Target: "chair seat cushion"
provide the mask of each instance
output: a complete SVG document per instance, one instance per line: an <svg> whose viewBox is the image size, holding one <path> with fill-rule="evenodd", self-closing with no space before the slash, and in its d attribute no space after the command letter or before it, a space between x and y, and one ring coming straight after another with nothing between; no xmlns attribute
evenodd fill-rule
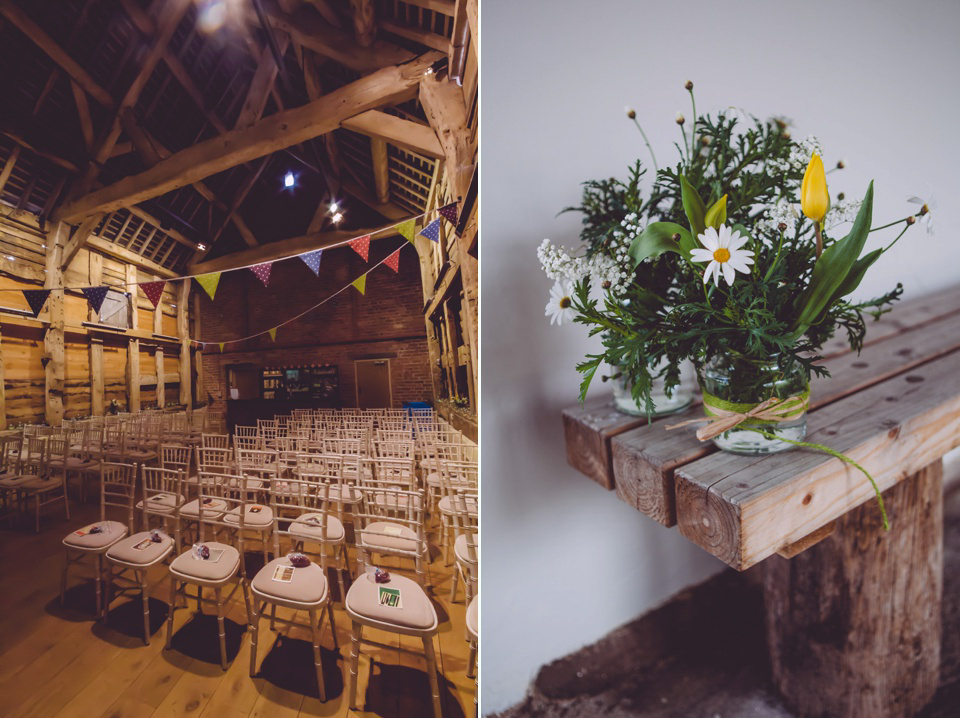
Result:
<svg viewBox="0 0 960 718"><path fill-rule="evenodd" d="M325 538L321 533L320 522L323 514L317 513L303 514L291 524L289 530L291 534L310 540L318 541L339 542L343 540L345 536L343 524L335 516L327 515L325 521L324 528Z"/></svg>
<svg viewBox="0 0 960 718"><path fill-rule="evenodd" d="M363 545L373 549L409 551L418 550L419 540L417 533L407 526L395 523L378 521L369 523L362 531L360 537L360 541Z"/></svg>
<svg viewBox="0 0 960 718"><path fill-rule="evenodd" d="M97 522L105 529L97 533L87 533L80 537L76 532L72 532L63 539L63 544L71 548L95 551L105 550L125 537L129 531L125 525L116 521ZM97 524L90 524L78 531L83 532Z"/></svg>
<svg viewBox="0 0 960 718"><path fill-rule="evenodd" d="M127 448L124 454L126 459L141 462L154 461L157 457L157 452L143 449L133 449Z"/></svg>
<svg viewBox="0 0 960 718"><path fill-rule="evenodd" d="M174 538L161 533L163 540L157 543L150 540L152 535L148 530L133 535L116 543L108 549L106 555L108 559L133 566L149 566L166 557L174 548ZM134 547L149 541L145 548L139 549Z"/></svg>
<svg viewBox="0 0 960 718"><path fill-rule="evenodd" d="M171 563L170 568L171 573L182 579L197 583L213 585L223 583L233 577L239 567L240 559L238 550L232 546L216 542L204 542L211 551L218 550L224 550L218 561L202 560L195 558L192 549L188 550L180 555Z"/></svg>
<svg viewBox="0 0 960 718"><path fill-rule="evenodd" d="M437 487L441 486L441 478L439 473L435 472L432 472L427 475L426 480L426 484L431 487Z"/></svg>
<svg viewBox="0 0 960 718"><path fill-rule="evenodd" d="M251 587L255 593L283 601L289 601L302 604L320 604L327 600L328 587L326 577L319 564L312 562L307 567L295 568L287 557L280 557L270 562L259 571L251 583ZM278 567L292 567L292 579L288 582L272 580Z"/></svg>
<svg viewBox="0 0 960 718"><path fill-rule="evenodd" d="M440 499L437 505L440 512L448 516L454 514L452 507L451 497L445 496ZM473 496L467 496L463 502L469 512L475 513L478 509L476 498Z"/></svg>
<svg viewBox="0 0 960 718"><path fill-rule="evenodd" d="M59 476L43 478L34 476L29 480L19 484L18 488L31 491L44 491L54 489L63 485L62 477Z"/></svg>
<svg viewBox="0 0 960 718"><path fill-rule="evenodd" d="M244 507L244 527L256 527L260 528L271 525L273 521L273 513L270 507L260 504L246 504ZM240 511L241 507L238 506L227 512L223 519L225 523L239 524L240 520Z"/></svg>
<svg viewBox="0 0 960 718"><path fill-rule="evenodd" d="M203 510L204 518L217 519L227 510L227 503L220 499L214 498L208 503L204 504ZM196 499L182 506L181 511L181 516L195 519L199 517L199 505L200 499Z"/></svg>
<svg viewBox="0 0 960 718"><path fill-rule="evenodd" d="M0 487L5 488L16 488L29 481L37 480L39 477L33 474L25 474L23 475L12 475L6 478L0 479Z"/></svg>
<svg viewBox="0 0 960 718"><path fill-rule="evenodd" d="M477 536L473 533L468 534L462 534L456 538L454 545L454 552L457 560L466 564L473 565L477 565Z"/></svg>
<svg viewBox="0 0 960 718"><path fill-rule="evenodd" d="M264 485L264 481L261 479L253 477L247 477L241 481L240 479L230 477L225 484L230 488L238 488L242 485L248 491L257 491L262 489Z"/></svg>
<svg viewBox="0 0 960 718"><path fill-rule="evenodd" d="M466 623L467 629L475 640L478 638L478 625L479 603L479 596L473 598L468 606L466 614Z"/></svg>
<svg viewBox="0 0 960 718"><path fill-rule="evenodd" d="M171 493L164 492L154 494L147 499L147 508L151 511L159 511L165 513L170 513L185 500L183 496ZM144 501L139 501L136 506L137 510L143 510Z"/></svg>
<svg viewBox="0 0 960 718"><path fill-rule="evenodd" d="M437 613L422 587L411 579L393 573L388 584L377 584L371 574L360 576L351 586L347 593L345 604L347 610L358 616L389 624L420 630L431 630L437 627ZM400 608L381 605L379 599L379 586L400 590Z"/></svg>

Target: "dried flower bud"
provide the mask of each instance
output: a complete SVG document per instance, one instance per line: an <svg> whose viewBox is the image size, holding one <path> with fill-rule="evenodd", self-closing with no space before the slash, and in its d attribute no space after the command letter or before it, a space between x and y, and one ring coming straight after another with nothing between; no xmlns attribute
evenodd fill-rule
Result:
<svg viewBox="0 0 960 718"><path fill-rule="evenodd" d="M625 107L625 111L629 119L635 119L636 117L636 113L634 109L628 106L629 107Z"/></svg>
<svg viewBox="0 0 960 718"><path fill-rule="evenodd" d="M678 233L674 233L671 238L673 241L678 242L680 241L681 235Z"/></svg>
<svg viewBox="0 0 960 718"><path fill-rule="evenodd" d="M788 140L791 139L791 135L789 131L784 131L781 136Z"/></svg>
<svg viewBox="0 0 960 718"><path fill-rule="evenodd" d="M838 202L839 201L841 201L845 199L845 193L841 192L837 195Z"/></svg>
<svg viewBox="0 0 960 718"><path fill-rule="evenodd" d="M610 281L609 280L605 280L601 285L604 290L608 290L612 286Z"/></svg>
<svg viewBox="0 0 960 718"><path fill-rule="evenodd" d="M686 90L690 91L692 90L694 86L692 82L688 80L685 84L685 88Z"/></svg>
<svg viewBox="0 0 960 718"><path fill-rule="evenodd" d="M778 231L783 232L787 230L787 224L783 222L778 223Z"/></svg>
<svg viewBox="0 0 960 718"><path fill-rule="evenodd" d="M839 160L836 165L837 169L842 169L846 166L844 160Z"/></svg>
<svg viewBox="0 0 960 718"><path fill-rule="evenodd" d="M700 142L703 146L707 146L709 145L711 141L709 137L707 136L701 136L700 138Z"/></svg>
<svg viewBox="0 0 960 718"><path fill-rule="evenodd" d="M906 220L907 225L910 226L916 223L916 217L912 216L909 216Z"/></svg>
<svg viewBox="0 0 960 718"><path fill-rule="evenodd" d="M682 125L685 123L685 119L682 113L678 112L676 114L676 122L678 125Z"/></svg>

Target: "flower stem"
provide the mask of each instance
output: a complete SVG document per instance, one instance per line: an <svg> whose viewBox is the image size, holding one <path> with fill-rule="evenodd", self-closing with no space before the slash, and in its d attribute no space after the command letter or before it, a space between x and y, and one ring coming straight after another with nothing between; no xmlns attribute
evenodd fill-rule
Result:
<svg viewBox="0 0 960 718"><path fill-rule="evenodd" d="M692 87L689 91L692 107L691 141L690 163L693 163L693 153L695 150L695 140L697 117L696 107L694 93Z"/></svg>
<svg viewBox="0 0 960 718"><path fill-rule="evenodd" d="M687 152L687 160L688 166L692 166L692 159L690 149L687 143L687 138L685 128L683 124L680 124L680 128L682 133L684 144L684 148Z"/></svg>
<svg viewBox="0 0 960 718"><path fill-rule="evenodd" d="M909 218L909 216L904 218L891 222L887 224L872 228L868 231L872 232L884 229L893 226L902 222L906 222Z"/></svg>
<svg viewBox="0 0 960 718"><path fill-rule="evenodd" d="M659 172L658 165L651 145L643 129L638 120L634 118L634 122L640 132L649 151L651 156L655 171L655 174Z"/></svg>
<svg viewBox="0 0 960 718"><path fill-rule="evenodd" d="M780 256L783 243L784 233L781 231L776 255L773 262L770 267L767 271L765 275L763 280L764 282L768 281L774 270L778 264Z"/></svg>
<svg viewBox="0 0 960 718"><path fill-rule="evenodd" d="M886 253L903 235L906 232L910 225L906 225L892 242L886 247L882 250L881 254Z"/></svg>
<svg viewBox="0 0 960 718"><path fill-rule="evenodd" d="M816 240L816 255L818 260L822 254L823 248L823 240L822 235L821 222L815 222Z"/></svg>

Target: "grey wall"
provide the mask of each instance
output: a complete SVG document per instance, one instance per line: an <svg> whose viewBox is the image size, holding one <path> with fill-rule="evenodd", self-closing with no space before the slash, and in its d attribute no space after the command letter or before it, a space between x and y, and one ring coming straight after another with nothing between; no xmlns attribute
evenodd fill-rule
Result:
<svg viewBox="0 0 960 718"><path fill-rule="evenodd" d="M581 180L623 174L629 161L646 154L640 136L624 116L623 106L635 106L663 165L678 137L673 119L676 110L690 114L683 82L694 80L701 112L737 104L764 118L780 113L795 119L794 137L816 134L824 144L827 166L843 157L849 168L829 176L831 191L861 196L870 178L876 179L875 220L892 220L910 213L905 198L934 187L940 204L935 237L916 228L876 265L857 294L872 295L903 281L909 297L960 281L957 145L960 3L948 1L796 2L733 0L726 2L488 1L483 4L482 207L483 214L482 325L483 538L482 695L484 714L517 702L540 665L595 639L722 567L673 531L657 525L565 466L559 411L575 401L578 383L574 363L595 346L578 326L550 327L542 312L551 284L540 272L534 251L544 236L571 246L577 239L579 218L555 213L578 200Z"/></svg>

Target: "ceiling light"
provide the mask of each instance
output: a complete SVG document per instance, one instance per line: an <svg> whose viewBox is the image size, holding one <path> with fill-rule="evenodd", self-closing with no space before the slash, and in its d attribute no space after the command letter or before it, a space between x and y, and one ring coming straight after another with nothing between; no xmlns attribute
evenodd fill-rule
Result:
<svg viewBox="0 0 960 718"><path fill-rule="evenodd" d="M343 218L343 214L339 212L338 212L333 215L332 220L333 223L339 223Z"/></svg>
<svg viewBox="0 0 960 718"><path fill-rule="evenodd" d="M8 255L4 258L9 261L15 261L15 257L10 255Z"/></svg>
<svg viewBox="0 0 960 718"><path fill-rule="evenodd" d="M293 187L295 183L295 175L291 172L287 172L284 177L283 181L284 187L289 188Z"/></svg>
<svg viewBox="0 0 960 718"><path fill-rule="evenodd" d="M332 201L329 207L330 212L335 213L338 211L339 206L337 202L338 201Z"/></svg>
<svg viewBox="0 0 960 718"><path fill-rule="evenodd" d="M197 250L200 251L205 251L206 249L206 245L202 243L199 243L197 246Z"/></svg>

